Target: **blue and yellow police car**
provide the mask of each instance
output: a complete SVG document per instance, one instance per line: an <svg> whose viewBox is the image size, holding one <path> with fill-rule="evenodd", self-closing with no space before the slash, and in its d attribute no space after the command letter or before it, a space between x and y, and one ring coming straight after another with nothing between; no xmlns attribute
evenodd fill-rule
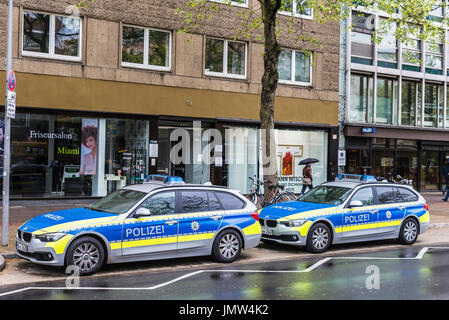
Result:
<svg viewBox="0 0 449 320"><path fill-rule="evenodd" d="M427 203L423 197L411 187L407 185L377 182L374 176L360 175L339 175L336 181L321 184L294 201L275 204L266 207L259 212L259 221L262 227L262 241L301 246L305 246L307 251L315 253L321 253L328 249L331 244L387 239L398 239L401 244L413 244L417 239L419 234L425 232L428 228L430 220Z"/></svg>
<svg viewBox="0 0 449 320"><path fill-rule="evenodd" d="M81 276L96 273L104 263L114 263L207 255L212 255L218 262L233 262L242 250L258 246L261 236L261 227L258 221L257 208L237 191L219 186L185 184L176 177L153 176L148 183L129 186L116 191L86 208L77 208L42 214L28 221L17 230L16 241L17 255L38 264L58 266L76 265Z"/></svg>

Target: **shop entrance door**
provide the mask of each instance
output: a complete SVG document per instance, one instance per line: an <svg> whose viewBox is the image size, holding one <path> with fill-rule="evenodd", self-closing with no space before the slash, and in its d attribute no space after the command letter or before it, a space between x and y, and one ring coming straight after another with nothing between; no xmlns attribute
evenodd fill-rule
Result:
<svg viewBox="0 0 449 320"><path fill-rule="evenodd" d="M171 122L165 121L159 124L158 133L158 141L159 147L157 165L157 173L165 175L182 177L186 183L201 184L210 181L210 166L204 158L202 152L210 141L203 141L202 138L204 127L202 127L200 132L195 130L191 122L179 122L173 121Z"/></svg>
<svg viewBox="0 0 449 320"><path fill-rule="evenodd" d="M439 190L440 182L439 176L440 152L438 151L432 151L422 150L421 174L421 190Z"/></svg>

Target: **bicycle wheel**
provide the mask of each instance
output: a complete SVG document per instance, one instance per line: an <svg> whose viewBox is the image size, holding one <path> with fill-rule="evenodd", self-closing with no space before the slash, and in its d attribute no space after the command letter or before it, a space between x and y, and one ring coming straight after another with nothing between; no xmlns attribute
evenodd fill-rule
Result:
<svg viewBox="0 0 449 320"><path fill-rule="evenodd" d="M289 201L293 201L297 199L296 195L294 193L290 192L283 192L276 196L275 200L274 198L274 203L279 203Z"/></svg>
<svg viewBox="0 0 449 320"><path fill-rule="evenodd" d="M259 195L255 193L251 194L250 193L249 199L258 209L262 207L262 201Z"/></svg>

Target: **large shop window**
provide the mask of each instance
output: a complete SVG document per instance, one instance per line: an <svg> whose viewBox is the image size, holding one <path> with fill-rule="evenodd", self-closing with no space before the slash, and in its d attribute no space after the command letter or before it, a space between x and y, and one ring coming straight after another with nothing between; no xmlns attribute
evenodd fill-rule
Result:
<svg viewBox="0 0 449 320"><path fill-rule="evenodd" d="M298 163L305 158L315 158L320 161L312 165L313 187L327 181L327 168L328 134L326 131L314 130L275 129L276 139L276 147L278 166L279 184L284 185L286 191L290 191L299 194L302 188L302 179L304 166Z"/></svg>
<svg viewBox="0 0 449 320"><path fill-rule="evenodd" d="M137 67L165 71L171 70L171 62L170 58L171 54L171 32L167 31L138 27L124 25L122 32L122 66Z"/></svg>
<svg viewBox="0 0 449 320"><path fill-rule="evenodd" d="M105 178L107 186L107 194L125 185L142 183L147 172L147 148L146 141L148 141L148 136L147 121L143 120L123 119L106 119L106 126L105 164Z"/></svg>
<svg viewBox="0 0 449 320"><path fill-rule="evenodd" d="M81 30L82 26L81 19L76 17L36 12L25 10L23 14L23 24L22 55L47 58L54 58L66 60L81 60Z"/></svg>
<svg viewBox="0 0 449 320"><path fill-rule="evenodd" d="M97 119L75 117L59 115L26 114L20 113L12 120L11 137L11 196L17 197L93 196L92 182L97 178Z"/></svg>
<svg viewBox="0 0 449 320"><path fill-rule="evenodd" d="M355 75L351 75L351 89L349 117L349 121L353 122L370 123L372 122L373 94L373 78L369 76Z"/></svg>

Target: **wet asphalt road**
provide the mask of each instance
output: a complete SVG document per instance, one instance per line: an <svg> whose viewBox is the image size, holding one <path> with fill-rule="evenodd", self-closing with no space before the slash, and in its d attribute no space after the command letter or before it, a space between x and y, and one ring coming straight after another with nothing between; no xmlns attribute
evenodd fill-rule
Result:
<svg viewBox="0 0 449 320"><path fill-rule="evenodd" d="M65 288L67 281L57 281L16 286L0 287L0 300L32 300L36 299L53 300L112 300L116 299L125 300L233 300L237 301L248 300L329 300L338 299L351 300L378 299L382 300L449 299L449 245L445 247L423 247L415 246L386 251L379 251L360 254L348 254L329 257L322 255L312 258L247 265L234 266L229 264L219 268L157 273L152 272L135 274L80 278L79 289ZM68 279L68 285L77 284L73 279Z"/></svg>

